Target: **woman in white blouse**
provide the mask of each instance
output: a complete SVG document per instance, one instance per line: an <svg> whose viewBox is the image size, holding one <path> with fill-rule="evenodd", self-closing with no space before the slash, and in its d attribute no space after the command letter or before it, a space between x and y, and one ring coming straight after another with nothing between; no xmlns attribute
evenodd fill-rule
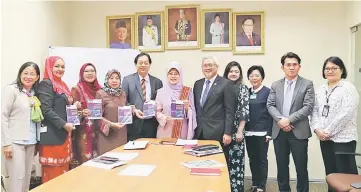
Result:
<svg viewBox="0 0 361 192"><path fill-rule="evenodd" d="M356 149L357 133L357 129L356 120L359 101L359 95L354 85L345 80L347 76L347 72L343 61L337 57L330 57L324 62L323 69L323 77L329 81L317 88L315 104L311 120L311 127L318 137L319 138L326 174L327 175L333 173L344 173L357 174L357 170L355 158L354 156L346 155L335 155L335 152L350 152L354 153Z"/></svg>
<svg viewBox="0 0 361 192"><path fill-rule="evenodd" d="M224 42L224 23L221 21L220 16L219 14L215 14L214 18L214 22L211 24L210 28L210 32L212 35L212 44L223 44Z"/></svg>

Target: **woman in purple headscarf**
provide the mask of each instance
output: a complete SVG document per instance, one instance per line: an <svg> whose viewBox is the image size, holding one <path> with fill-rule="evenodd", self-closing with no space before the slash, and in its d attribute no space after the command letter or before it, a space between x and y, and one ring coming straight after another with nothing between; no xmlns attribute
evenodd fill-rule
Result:
<svg viewBox="0 0 361 192"><path fill-rule="evenodd" d="M157 138L174 138L189 139L193 139L194 134L194 130L197 126L194 102L194 97L193 92L190 87L183 86L183 76L181 68L178 62L173 61L169 64L169 68L167 70L167 82L163 83L164 87L158 90L156 99L157 107L157 112L156 117L159 124L157 132ZM175 119L171 117L171 104L172 100L181 100L184 102L185 118L183 119Z"/></svg>

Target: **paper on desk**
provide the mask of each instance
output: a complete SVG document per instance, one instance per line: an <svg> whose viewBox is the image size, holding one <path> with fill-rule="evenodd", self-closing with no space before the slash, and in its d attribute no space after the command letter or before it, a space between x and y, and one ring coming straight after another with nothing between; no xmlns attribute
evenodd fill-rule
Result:
<svg viewBox="0 0 361 192"><path fill-rule="evenodd" d="M191 145L197 145L198 144L198 140L189 140L177 139L176 145L178 146Z"/></svg>
<svg viewBox="0 0 361 192"><path fill-rule="evenodd" d="M195 160L197 161L193 161L181 162L181 164L188 168L217 168L225 166L225 165L218 162L214 160Z"/></svg>
<svg viewBox="0 0 361 192"><path fill-rule="evenodd" d="M156 165L148 165L132 164L125 168L117 174L119 175L134 176L149 176L156 167Z"/></svg>
<svg viewBox="0 0 361 192"><path fill-rule="evenodd" d="M101 156L105 156L117 158L120 160L127 161L133 160L135 158L140 154L138 153L133 153L117 152L108 152L104 154Z"/></svg>
<svg viewBox="0 0 361 192"><path fill-rule="evenodd" d="M90 160L81 165L87 166L99 168L103 169L110 170L116 167L126 164L126 161L119 161L111 164L107 164L96 162L92 160Z"/></svg>
<svg viewBox="0 0 361 192"><path fill-rule="evenodd" d="M149 141L130 141L124 145L123 149L127 150L128 149L142 149L146 148L146 146Z"/></svg>

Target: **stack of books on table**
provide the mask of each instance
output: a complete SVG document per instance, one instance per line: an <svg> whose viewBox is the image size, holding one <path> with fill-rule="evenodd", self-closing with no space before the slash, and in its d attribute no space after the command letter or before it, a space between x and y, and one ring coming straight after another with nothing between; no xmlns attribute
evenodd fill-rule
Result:
<svg viewBox="0 0 361 192"><path fill-rule="evenodd" d="M223 150L217 145L199 145L201 146L192 147L194 148L184 150L184 153L187 154L199 157L211 155L216 154L223 153Z"/></svg>

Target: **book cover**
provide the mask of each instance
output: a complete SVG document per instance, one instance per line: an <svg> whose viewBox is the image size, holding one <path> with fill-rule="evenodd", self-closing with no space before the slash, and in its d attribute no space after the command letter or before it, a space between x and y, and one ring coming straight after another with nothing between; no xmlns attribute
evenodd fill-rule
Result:
<svg viewBox="0 0 361 192"><path fill-rule="evenodd" d="M145 102L143 106L143 118L146 119L150 118L155 116L156 110L156 105L155 101L151 100L152 101Z"/></svg>
<svg viewBox="0 0 361 192"><path fill-rule="evenodd" d="M132 124L133 115L132 114L132 110L131 106L124 106L122 107L118 106L118 123L125 124Z"/></svg>
<svg viewBox="0 0 361 192"><path fill-rule="evenodd" d="M91 112L91 113L88 117L88 119L101 119L102 117L102 100L100 99L94 99L92 100L88 100L87 105L88 103L88 108Z"/></svg>
<svg viewBox="0 0 361 192"><path fill-rule="evenodd" d="M217 168L191 168L191 175L196 175L213 176L217 176L221 175L221 169Z"/></svg>
<svg viewBox="0 0 361 192"><path fill-rule="evenodd" d="M184 119L185 115L184 112L184 102L180 100L172 100L171 105L171 117L174 119Z"/></svg>
<svg viewBox="0 0 361 192"><path fill-rule="evenodd" d="M74 125L80 125L80 120L78 114L77 107L74 105L67 105L66 108L67 117L67 121L68 123L72 123Z"/></svg>

